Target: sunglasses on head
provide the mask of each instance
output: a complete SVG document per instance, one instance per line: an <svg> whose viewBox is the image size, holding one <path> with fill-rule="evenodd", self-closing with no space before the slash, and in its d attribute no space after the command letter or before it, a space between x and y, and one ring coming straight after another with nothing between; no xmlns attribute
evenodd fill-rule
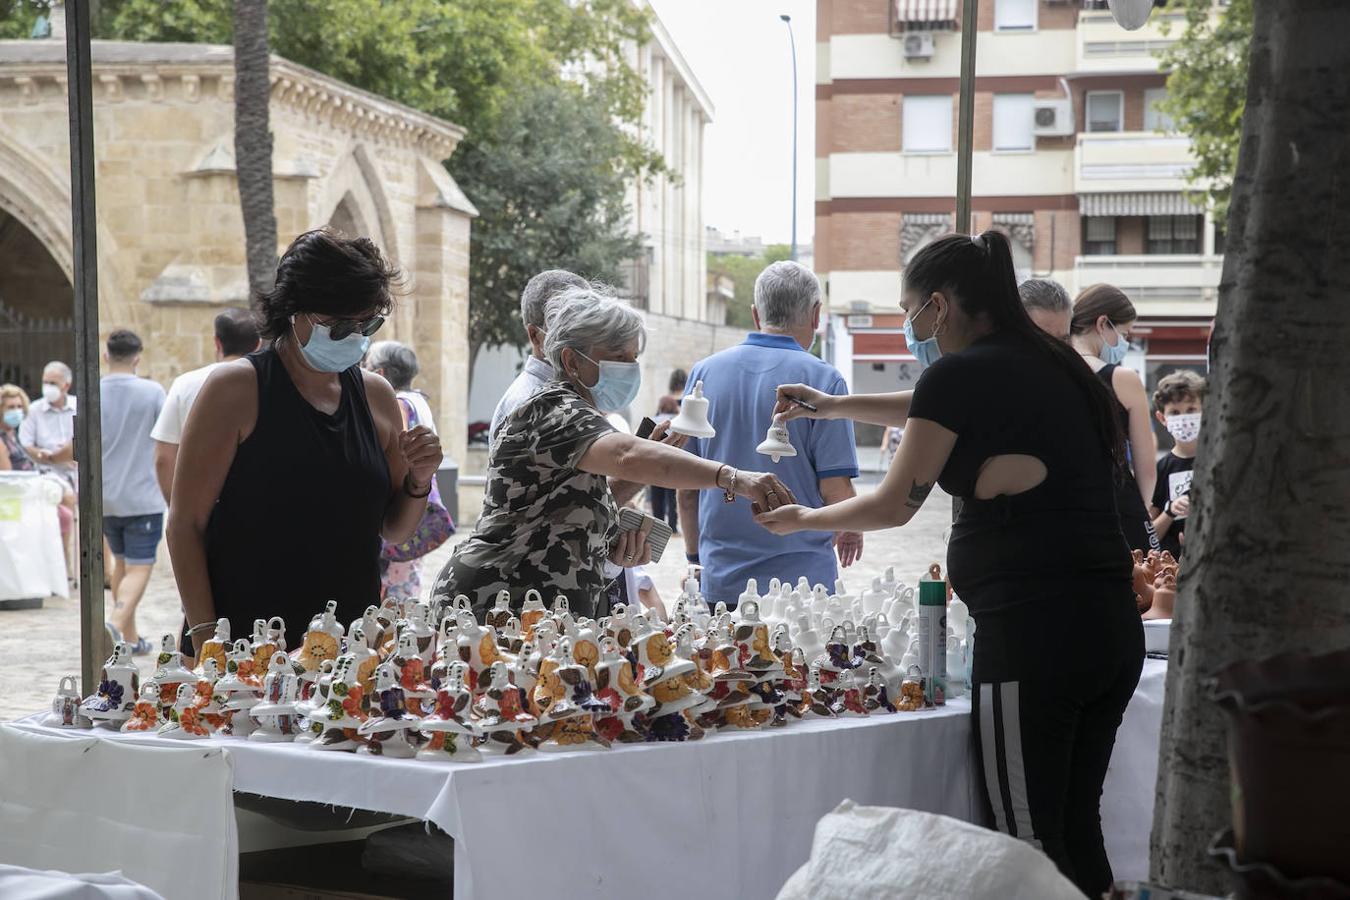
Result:
<svg viewBox="0 0 1350 900"><path fill-rule="evenodd" d="M329 335L332 340L341 340L353 334L359 333L364 336L369 337L378 331L386 321L384 316L376 315L364 320L338 319L322 322L316 321L311 316L311 321L323 325L329 329Z"/></svg>

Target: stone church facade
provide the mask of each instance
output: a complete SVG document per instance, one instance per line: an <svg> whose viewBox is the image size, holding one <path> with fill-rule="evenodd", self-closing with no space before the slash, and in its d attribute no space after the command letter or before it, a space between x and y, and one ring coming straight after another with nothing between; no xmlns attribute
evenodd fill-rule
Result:
<svg viewBox="0 0 1350 900"><path fill-rule="evenodd" d="M243 226L236 183L233 147L233 49L214 45L93 42L94 134L101 332L125 326L136 331L147 345L140 373L163 383L212 359L212 319L222 308L247 304ZM466 413L469 231L476 210L442 165L464 135L461 128L273 56L271 106L279 251L299 232L326 225L372 238L407 276L394 315L377 337L404 341L415 347L423 370L415 384L430 395L448 455L464 459ZM60 40L0 41L0 332L39 320L60 321L72 315L72 265L65 48Z"/></svg>

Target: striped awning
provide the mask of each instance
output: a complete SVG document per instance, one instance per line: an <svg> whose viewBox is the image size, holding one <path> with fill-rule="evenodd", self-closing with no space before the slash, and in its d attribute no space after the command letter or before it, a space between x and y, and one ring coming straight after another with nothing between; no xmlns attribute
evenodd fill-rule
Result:
<svg viewBox="0 0 1350 900"><path fill-rule="evenodd" d="M950 228L954 216L949 213L923 213L903 212L903 224L910 225L941 226Z"/></svg>
<svg viewBox="0 0 1350 900"><path fill-rule="evenodd" d="M1179 192L1132 192L1128 193L1097 193L1079 195L1080 214L1086 216L1150 216L1173 215L1197 215L1203 212L1202 208L1190 202L1184 194Z"/></svg>
<svg viewBox="0 0 1350 900"><path fill-rule="evenodd" d="M1029 212L1014 213L1006 212L995 212L992 217L993 223L997 225L1034 225L1034 214Z"/></svg>
<svg viewBox="0 0 1350 900"><path fill-rule="evenodd" d="M907 26L914 25L922 28L955 27L957 18L957 0L894 0L896 23Z"/></svg>

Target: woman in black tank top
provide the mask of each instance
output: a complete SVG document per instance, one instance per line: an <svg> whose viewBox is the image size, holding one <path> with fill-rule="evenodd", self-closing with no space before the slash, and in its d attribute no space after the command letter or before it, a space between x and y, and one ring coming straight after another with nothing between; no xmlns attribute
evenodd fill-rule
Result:
<svg viewBox="0 0 1350 900"><path fill-rule="evenodd" d="M1121 473L1117 485L1116 496L1121 528L1132 550L1159 550L1160 545L1144 498L1151 498L1156 478L1156 444L1148 400L1142 382L1134 371L1119 365L1127 350L1129 332L1137 317L1135 309L1124 293L1112 285L1098 284L1085 289L1075 301L1071 325L1071 341L1113 396L1126 440L1127 466Z"/></svg>
<svg viewBox="0 0 1350 900"><path fill-rule="evenodd" d="M1117 728L1139 678L1143 659L1143 634L1131 587L1132 564L1116 511L1115 476L1125 463L1114 399L1072 348L1037 328L1021 304L1007 237L991 230L975 238L951 234L924 247L905 268L903 301L907 344L925 370L912 393L832 397L802 385L781 385L775 414L852 419L884 426L904 425L899 451L877 491L818 509L789 506L756 517L775 533L880 529L905 525L937 484L963 502L947 550L951 583L977 623L972 676L972 731L985 780L988 819L1003 831L1039 847L1089 896L1101 896L1113 882L1101 832L1099 800ZM790 397L813 404L814 410L792 403Z"/></svg>
<svg viewBox="0 0 1350 900"><path fill-rule="evenodd" d="M183 649L195 655L217 617L228 618L234 638L249 635L254 619L284 618L289 648L299 647L310 618L336 599L341 622L359 618L368 604L380 602L379 540L404 541L418 525L441 453L438 438L424 427L404 432L392 388L379 376L356 367L391 305L388 283L396 273L367 239L346 240L320 230L299 236L279 262L275 289L261 301L269 347L212 372L189 413L179 453L167 536L193 645Z"/></svg>

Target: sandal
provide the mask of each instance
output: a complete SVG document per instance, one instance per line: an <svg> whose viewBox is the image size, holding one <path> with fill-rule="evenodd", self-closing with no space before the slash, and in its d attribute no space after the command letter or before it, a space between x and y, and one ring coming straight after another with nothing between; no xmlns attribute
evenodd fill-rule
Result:
<svg viewBox="0 0 1350 900"><path fill-rule="evenodd" d="M153 648L152 643L146 638L140 636L132 647L132 656L139 656L149 654Z"/></svg>

